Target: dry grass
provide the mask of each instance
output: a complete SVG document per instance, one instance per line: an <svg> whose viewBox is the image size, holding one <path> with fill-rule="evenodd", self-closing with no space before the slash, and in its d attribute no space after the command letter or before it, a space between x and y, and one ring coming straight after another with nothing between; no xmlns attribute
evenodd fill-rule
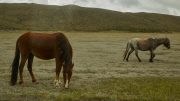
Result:
<svg viewBox="0 0 180 101"><path fill-rule="evenodd" d="M180 100L180 95L179 97L180 89L180 58L179 60L180 52L180 33L173 33L169 34L163 33L134 33L112 32L65 32L71 43L73 47L74 53L74 59L75 65L74 72L70 86L68 90L63 88L63 87L56 89L53 82L55 75L55 65L54 60L46 61L35 58L33 66L33 70L38 81L38 83L36 84L31 83L31 79L28 72L26 66L24 69L24 74L25 84L21 85L17 84L16 86L9 86L10 74L10 66L13 59L16 39L25 31L6 32L0 31L0 50L1 54L0 63L1 66L0 71L0 100L13 100L17 101L24 100L30 101L31 100L40 100L44 101L55 100L94 100L136 100ZM155 51L156 57L154 63L148 63L149 56L149 52L139 52L139 55L142 60L140 64L133 53L130 57L129 62L124 62L122 61L125 48L127 40L134 37L150 37L148 36L162 37L166 36L170 38L172 47L169 51L162 46ZM62 73L61 76L62 79Z"/></svg>

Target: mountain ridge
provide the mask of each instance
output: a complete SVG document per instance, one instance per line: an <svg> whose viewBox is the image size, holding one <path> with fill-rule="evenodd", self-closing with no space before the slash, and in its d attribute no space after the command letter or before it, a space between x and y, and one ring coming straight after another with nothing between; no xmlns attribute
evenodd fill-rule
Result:
<svg viewBox="0 0 180 101"><path fill-rule="evenodd" d="M75 5L69 5L61 6L34 4L25 4L27 3L19 4L20 3L12 4L3 3L1 4L0 5L0 30L53 30L76 31L102 31L115 30L119 31L142 32L180 32L180 17L178 16L166 15L164 14L148 13L141 12L139 13L121 12L103 9L95 8L90 8L82 7Z"/></svg>

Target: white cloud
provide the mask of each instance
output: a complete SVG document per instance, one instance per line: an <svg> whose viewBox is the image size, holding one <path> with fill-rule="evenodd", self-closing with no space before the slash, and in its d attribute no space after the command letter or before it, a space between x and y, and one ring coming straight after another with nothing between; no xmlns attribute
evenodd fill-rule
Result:
<svg viewBox="0 0 180 101"><path fill-rule="evenodd" d="M90 7L103 8L113 10L125 12L147 12L158 13L165 14L176 15L180 16L180 0L74 0L76 5L78 5L86 7Z"/></svg>
<svg viewBox="0 0 180 101"><path fill-rule="evenodd" d="M180 14L179 10L178 10L174 8L167 8L170 15L176 15L180 16Z"/></svg>
<svg viewBox="0 0 180 101"><path fill-rule="evenodd" d="M48 0L48 4L51 5L64 5L73 4L74 2L74 0Z"/></svg>

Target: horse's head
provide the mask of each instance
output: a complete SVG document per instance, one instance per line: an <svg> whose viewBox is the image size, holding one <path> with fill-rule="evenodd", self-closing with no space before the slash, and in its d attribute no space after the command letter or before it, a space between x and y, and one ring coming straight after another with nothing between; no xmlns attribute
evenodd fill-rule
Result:
<svg viewBox="0 0 180 101"><path fill-rule="evenodd" d="M164 43L163 45L167 48L170 49L170 40L167 38L165 38Z"/></svg>
<svg viewBox="0 0 180 101"><path fill-rule="evenodd" d="M74 66L74 62L73 64L72 62L67 64L65 63L63 66L63 74L64 80L65 86L64 84L65 88L69 88L69 83L72 75L72 71Z"/></svg>

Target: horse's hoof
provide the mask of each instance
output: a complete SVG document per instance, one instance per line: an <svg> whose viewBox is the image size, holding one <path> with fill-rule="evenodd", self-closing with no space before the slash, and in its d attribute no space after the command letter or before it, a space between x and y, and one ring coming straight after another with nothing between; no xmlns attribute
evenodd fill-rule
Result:
<svg viewBox="0 0 180 101"><path fill-rule="evenodd" d="M61 84L63 83L59 80L54 80L55 85L57 84Z"/></svg>
<svg viewBox="0 0 180 101"><path fill-rule="evenodd" d="M67 83L63 86L67 89L69 88L69 84Z"/></svg>
<svg viewBox="0 0 180 101"><path fill-rule="evenodd" d="M37 80L32 80L33 83L37 82L35 81Z"/></svg>
<svg viewBox="0 0 180 101"><path fill-rule="evenodd" d="M23 85L23 81L19 81L20 86L22 83Z"/></svg>
<svg viewBox="0 0 180 101"><path fill-rule="evenodd" d="M153 62L154 61L150 59L149 62Z"/></svg>
<svg viewBox="0 0 180 101"><path fill-rule="evenodd" d="M55 84L55 88L60 88L60 85L57 81Z"/></svg>
<svg viewBox="0 0 180 101"><path fill-rule="evenodd" d="M70 87L66 86L65 85L65 89L68 89Z"/></svg>
<svg viewBox="0 0 180 101"><path fill-rule="evenodd" d="M55 85L55 88L60 88L60 85Z"/></svg>
<svg viewBox="0 0 180 101"><path fill-rule="evenodd" d="M54 80L55 86L56 88L60 88L61 81L59 80Z"/></svg>
<svg viewBox="0 0 180 101"><path fill-rule="evenodd" d="M39 84L39 81L38 83L35 79L35 81L32 81L32 83L37 84Z"/></svg>
<svg viewBox="0 0 180 101"><path fill-rule="evenodd" d="M55 87L58 88L60 88L60 83L58 81L56 84L55 82Z"/></svg>
<svg viewBox="0 0 180 101"><path fill-rule="evenodd" d="M59 83L58 81L59 85L63 84L60 80Z"/></svg>

